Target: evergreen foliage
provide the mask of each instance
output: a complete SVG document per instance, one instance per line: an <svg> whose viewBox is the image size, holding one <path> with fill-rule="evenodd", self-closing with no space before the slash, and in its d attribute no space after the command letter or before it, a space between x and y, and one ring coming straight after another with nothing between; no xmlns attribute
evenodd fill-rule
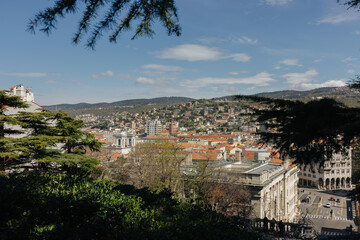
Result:
<svg viewBox="0 0 360 240"><path fill-rule="evenodd" d="M62 111L55 113L44 109L40 109L35 112L26 112L27 104L22 101L19 97L10 95L5 91L0 91L1 108L0 111L0 158L4 161L0 161L0 169L4 170L9 167L14 169L20 165L22 169L28 168L49 170L50 165L53 169L69 171L81 167L86 171L94 168L98 161L83 155L87 150L96 151L100 149L101 145L96 140L94 136L88 133L83 132L79 129L83 126L83 122L72 118ZM15 114L6 114L7 108L19 108L20 111Z"/></svg>
<svg viewBox="0 0 360 240"><path fill-rule="evenodd" d="M355 137L360 136L360 108L349 108L338 102L333 99L326 98L318 100L314 100L307 103L298 101L278 100L262 98L251 98L252 100L269 104L269 108L264 110L253 110L258 117L257 121L265 123L269 127L269 131L260 133L263 144L269 143L273 143L282 155L282 157L288 156L295 159L295 163L306 164L322 163L331 158L335 152L346 151L352 143Z"/></svg>
<svg viewBox="0 0 360 240"><path fill-rule="evenodd" d="M122 185L117 182L108 180L94 180L90 178L65 175L48 175L31 174L23 177L0 177L0 239L107 239L258 239L258 235L244 228L240 220L236 218L227 218L222 215L193 204L180 204L177 200L173 199L170 192L166 191L157 192L147 188L141 189L136 189L132 186Z"/></svg>
<svg viewBox="0 0 360 240"><path fill-rule="evenodd" d="M167 30L168 35L180 35L181 31L178 21L177 9L175 5L175 0L90 0L56 0L53 7L49 7L35 15L35 17L29 21L28 29L32 32L39 26L41 31L49 35L52 30L56 28L56 24L59 18L63 18L67 14L74 13L79 9L85 9L82 14L82 18L79 24L73 40L75 44L79 43L84 35L91 31L86 46L94 49L97 39L102 36L104 31L112 30L109 39L110 42L116 42L118 35L122 32L130 29L132 25L137 23L136 29L132 39L142 36L153 36L154 32L151 27L155 21L159 21ZM97 18L103 13L105 14L98 21Z"/></svg>

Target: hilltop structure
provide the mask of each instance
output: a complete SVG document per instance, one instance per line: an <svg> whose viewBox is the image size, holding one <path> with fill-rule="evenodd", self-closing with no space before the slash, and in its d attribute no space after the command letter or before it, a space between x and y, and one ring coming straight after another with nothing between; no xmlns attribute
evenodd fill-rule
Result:
<svg viewBox="0 0 360 240"><path fill-rule="evenodd" d="M20 112L39 112L39 111L44 108L34 102L35 100L34 94L32 93L30 88L27 89L21 84L14 86L10 88L10 92L8 94L12 96L17 96L21 98L28 106L27 108L22 108L6 107L6 111L4 114L9 116L18 114ZM4 127L7 128L14 130L24 130L18 125L12 125L5 123ZM11 134L12 139L13 138L19 138L26 137L30 133L25 131L25 132L17 134ZM4 136L7 137L11 137L9 136Z"/></svg>

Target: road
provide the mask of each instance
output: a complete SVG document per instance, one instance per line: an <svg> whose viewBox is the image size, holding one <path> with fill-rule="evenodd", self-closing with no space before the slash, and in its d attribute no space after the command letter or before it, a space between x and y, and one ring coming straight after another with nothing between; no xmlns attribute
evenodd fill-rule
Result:
<svg viewBox="0 0 360 240"><path fill-rule="evenodd" d="M350 199L346 197L346 192L343 191L331 192L318 191L314 189L299 188L299 198L301 202L299 208L303 215L306 215L308 219L310 219L314 227L317 232L324 232L324 228L328 232L332 230L337 231L340 229L344 229L350 225L355 226L353 219L353 211L352 204ZM330 201L331 197L339 201ZM325 206L329 203L330 207ZM310 201L306 201L307 198Z"/></svg>

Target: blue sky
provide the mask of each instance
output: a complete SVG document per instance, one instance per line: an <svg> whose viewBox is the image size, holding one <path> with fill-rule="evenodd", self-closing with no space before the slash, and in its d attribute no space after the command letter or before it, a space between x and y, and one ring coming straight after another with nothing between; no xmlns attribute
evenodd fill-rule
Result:
<svg viewBox="0 0 360 240"><path fill-rule="evenodd" d="M2 0L0 4L0 89L7 89L16 84L22 84L33 89L37 103L43 105L85 102L109 102L127 99L160 97L165 96L183 96L197 98L209 98L237 94L251 94L261 92L291 89L304 90L327 86L341 86L360 72L360 13L339 4L334 0L178 0L177 3L182 31L181 37L168 36L159 23L155 25L155 37L130 40L132 31L123 33L116 44L109 43L106 35L97 43L95 51L85 48L82 42L78 45L72 44L71 40L80 19L80 15L70 15L58 22L57 28L49 37L38 31L35 35L26 31L27 22L40 10L52 4L50 0Z"/></svg>

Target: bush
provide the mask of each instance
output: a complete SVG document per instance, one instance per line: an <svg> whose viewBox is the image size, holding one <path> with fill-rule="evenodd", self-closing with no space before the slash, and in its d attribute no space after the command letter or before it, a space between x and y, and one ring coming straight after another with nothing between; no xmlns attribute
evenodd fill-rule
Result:
<svg viewBox="0 0 360 240"><path fill-rule="evenodd" d="M257 239L257 235L246 230L241 230L233 219L226 218L222 215L196 205L182 204L172 197L171 193L167 191L157 191L145 188L139 189L110 180L94 180L90 178L82 178L75 176L42 174L31 174L27 176L0 176L0 239L134 239L246 239Z"/></svg>

